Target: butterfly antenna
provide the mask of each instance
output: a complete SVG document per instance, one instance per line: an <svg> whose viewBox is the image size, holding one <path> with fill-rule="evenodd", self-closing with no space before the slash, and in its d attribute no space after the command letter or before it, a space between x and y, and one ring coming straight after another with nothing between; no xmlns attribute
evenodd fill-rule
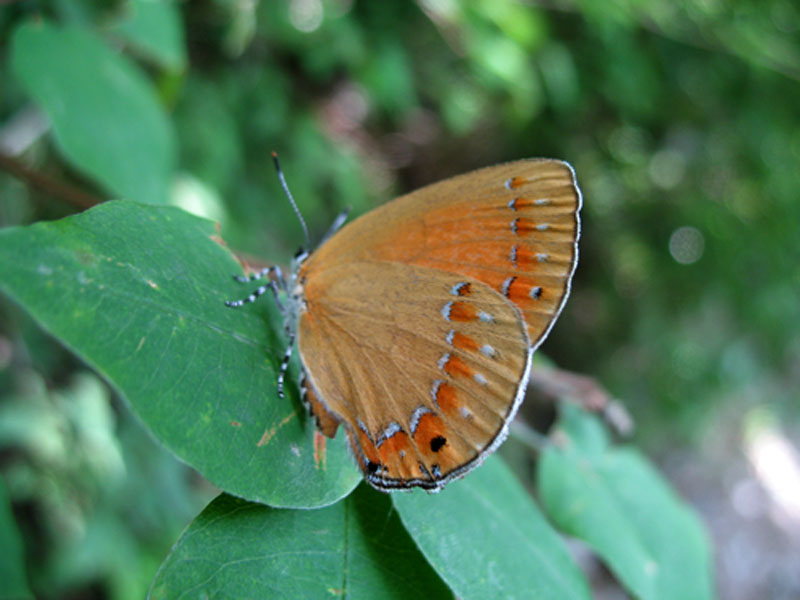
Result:
<svg viewBox="0 0 800 600"><path fill-rule="evenodd" d="M272 154L273 159L278 176L285 193L288 198L295 213L302 226L306 242L306 248L310 250L310 238L308 228L290 191L287 184L278 159L277 153L273 151Z"/></svg>

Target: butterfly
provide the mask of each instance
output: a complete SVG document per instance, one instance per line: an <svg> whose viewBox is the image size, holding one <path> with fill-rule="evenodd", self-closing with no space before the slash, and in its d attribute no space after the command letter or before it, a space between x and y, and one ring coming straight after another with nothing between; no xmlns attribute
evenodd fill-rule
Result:
<svg viewBox="0 0 800 600"><path fill-rule="evenodd" d="M239 281L270 280L247 298L226 304L239 307L271 289L284 315L290 341L278 381L279 392L295 341L302 362L301 392L323 435L333 438L339 426L344 426L351 451L366 480L381 492L419 487L435 492L474 469L501 444L525 394L534 350L542 343L566 303L577 262L582 198L572 166L555 159L526 159L484 168L429 185L377 208L342 227L343 214L316 250L297 253L288 278L275 266ZM309 237L275 157L278 175Z"/></svg>

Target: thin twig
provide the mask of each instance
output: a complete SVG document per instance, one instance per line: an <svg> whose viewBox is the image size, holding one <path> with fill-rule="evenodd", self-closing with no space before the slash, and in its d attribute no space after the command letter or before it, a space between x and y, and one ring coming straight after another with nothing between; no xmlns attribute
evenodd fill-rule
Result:
<svg viewBox="0 0 800 600"><path fill-rule="evenodd" d="M64 201L80 209L87 209L104 201L104 200L71 184L54 178L32 169L13 157L0 152L0 168L16 178L49 195Z"/></svg>

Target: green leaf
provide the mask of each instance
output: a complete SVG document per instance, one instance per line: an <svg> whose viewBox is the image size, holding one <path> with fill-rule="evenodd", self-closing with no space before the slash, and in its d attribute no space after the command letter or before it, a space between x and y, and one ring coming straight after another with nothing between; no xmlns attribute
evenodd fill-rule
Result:
<svg viewBox="0 0 800 600"><path fill-rule="evenodd" d="M114 28L115 32L121 35L140 51L169 70L178 71L186 68L186 57L183 27L179 10L171 0L129 0L125 6L125 19Z"/></svg>
<svg viewBox="0 0 800 600"><path fill-rule="evenodd" d="M609 447L602 427L596 419L569 405L565 405L559 431L555 437L559 445L552 445L543 453L538 472L539 487L544 506L557 525L565 531L586 541L601 557L629 591L638 598L648 599L687 598L700 599L713 597L710 550L703 528L694 513L680 500L643 456L633 449Z"/></svg>
<svg viewBox="0 0 800 600"><path fill-rule="evenodd" d="M411 493L394 495L393 500L403 522L432 566L461 599L480 598L531 598L558 599L589 598L589 590L583 575L570 557L561 539L544 518L530 497L499 458L493 455L480 467L463 479L450 484L440 494L430 495L416 489Z"/></svg>
<svg viewBox="0 0 800 600"><path fill-rule="evenodd" d="M143 202L165 203L176 158L175 143L171 126L150 82L131 61L113 51L91 33L78 27L60 28L46 23L21 25L14 33L12 43L12 67L27 92L49 117L58 147L67 160L114 195Z"/></svg>
<svg viewBox="0 0 800 600"><path fill-rule="evenodd" d="M218 486L235 495L276 506L309 507L330 504L348 493L360 479L341 439L327 442L327 450L297 398L295 387L289 384L287 399L276 398L277 365L287 343L272 332L280 329L280 318L271 299L239 311L224 307L224 300L246 295L251 289L231 280L231 274L241 269L219 240L214 224L171 207L155 207L117 200L59 221L0 231L0 287L34 316L40 324L100 372L126 397L135 412L164 444Z"/></svg>
<svg viewBox="0 0 800 600"><path fill-rule="evenodd" d="M24 567L22 542L12 513L8 496L4 481L0 477L0 537L3 549L0 555L0 599L12 599L33 598L27 584Z"/></svg>
<svg viewBox="0 0 800 600"><path fill-rule="evenodd" d="M419 552L394 511L389 497L373 490L364 484L345 500L329 507L314 511L280 510L249 503L223 494L210 504L187 529L161 567L151 587L150 598L200 597L207 598L398 598L446 598L451 594Z"/></svg>

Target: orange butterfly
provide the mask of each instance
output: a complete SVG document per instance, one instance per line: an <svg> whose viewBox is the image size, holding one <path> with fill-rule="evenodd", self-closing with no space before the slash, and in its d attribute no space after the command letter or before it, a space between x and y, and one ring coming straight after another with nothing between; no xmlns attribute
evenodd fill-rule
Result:
<svg viewBox="0 0 800 600"><path fill-rule="evenodd" d="M525 393L534 350L541 344L565 304L577 262L581 197L571 165L555 159L529 159L488 167L430 185L385 204L339 229L313 253L299 252L288 281L275 266L240 281L251 281L267 275L270 281L246 299L226 304L240 307L271 288L285 316L291 342L282 367L279 389L295 337L304 371L304 397L323 434L332 438L340 424L344 425L352 452L367 481L382 492L418 486L435 492L477 466L500 445ZM289 296L286 306L280 299L280 290Z"/></svg>

